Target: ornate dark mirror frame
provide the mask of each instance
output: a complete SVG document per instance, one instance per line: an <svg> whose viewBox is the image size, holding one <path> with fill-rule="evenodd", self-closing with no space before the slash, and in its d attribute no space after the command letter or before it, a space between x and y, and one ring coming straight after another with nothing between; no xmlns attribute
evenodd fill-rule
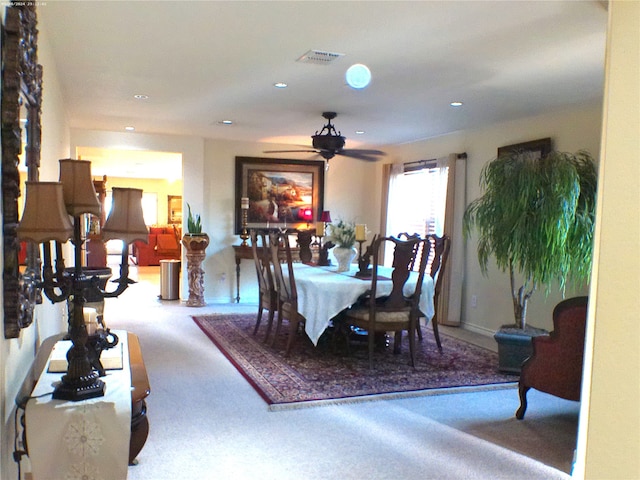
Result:
<svg viewBox="0 0 640 480"><path fill-rule="evenodd" d="M21 111L26 114L26 144L24 148L28 181L38 181L39 177L41 131L42 79L42 66L37 64L37 21L35 7L27 2L13 3L5 9L5 21L2 30L2 112L1 125L2 161L1 165L2 179L3 245L4 265L3 275L4 295L4 338L19 338L21 329L29 326L33 320L34 305L43 301L36 284L40 281L40 264L39 247L29 242L27 246L26 267L21 273L19 262L20 243L17 237L16 230L19 220L18 199L21 194L20 189L19 157L22 149Z"/></svg>

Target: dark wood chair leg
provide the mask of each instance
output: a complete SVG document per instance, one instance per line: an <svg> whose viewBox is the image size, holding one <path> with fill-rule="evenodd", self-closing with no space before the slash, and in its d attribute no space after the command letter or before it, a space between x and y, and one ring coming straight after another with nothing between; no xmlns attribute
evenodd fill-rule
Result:
<svg viewBox="0 0 640 480"><path fill-rule="evenodd" d="M269 309L269 313L267 323L267 327L265 336L264 341L266 343L271 332L272 327L275 314L275 310L273 309Z"/></svg>
<svg viewBox="0 0 640 480"><path fill-rule="evenodd" d="M517 419L521 420L524 418L525 412L527 408L527 400L526 396L528 391L530 387L527 387L520 384L519 388L520 406L517 411L515 415Z"/></svg>
<svg viewBox="0 0 640 480"><path fill-rule="evenodd" d="M414 328L410 327L408 331L409 341L410 358L412 367L415 368L415 339L416 333L414 330ZM419 326L417 326L416 330L419 330Z"/></svg>
<svg viewBox="0 0 640 480"><path fill-rule="evenodd" d="M416 328L419 341L422 341L423 339L420 323L419 325L419 321Z"/></svg>
<svg viewBox="0 0 640 480"><path fill-rule="evenodd" d="M273 347L275 346L276 340L279 336L282 323L282 316L280 310L278 312L275 331L270 345Z"/></svg>
<svg viewBox="0 0 640 480"><path fill-rule="evenodd" d="M439 352L442 353L442 347L440 337L439 335L438 324L435 314L431 321L432 323L432 327L434 335L434 336Z"/></svg>
<svg viewBox="0 0 640 480"><path fill-rule="evenodd" d="M294 339L297 334L298 328L298 321L290 321L289 332L286 349L285 352L285 357L288 357L290 353L293 343Z"/></svg>
<svg viewBox="0 0 640 480"><path fill-rule="evenodd" d="M401 352L402 332L402 330L394 332L394 342L393 353L396 354L400 354Z"/></svg>
<svg viewBox="0 0 640 480"><path fill-rule="evenodd" d="M262 299L259 302L255 328L254 329L253 333L254 337L256 335L260 325L262 317L263 311Z"/></svg>

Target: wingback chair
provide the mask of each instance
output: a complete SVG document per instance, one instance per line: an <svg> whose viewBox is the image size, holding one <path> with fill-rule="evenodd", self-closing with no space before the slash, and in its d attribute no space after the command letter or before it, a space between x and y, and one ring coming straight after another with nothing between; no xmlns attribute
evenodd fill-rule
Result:
<svg viewBox="0 0 640 480"><path fill-rule="evenodd" d="M549 336L541 336L533 338L533 354L523 364L519 381L520 406L516 413L516 418L523 419L527 406L527 392L531 388L569 400L579 401L581 388L588 297L575 297L560 302L553 311L553 317L554 329Z"/></svg>

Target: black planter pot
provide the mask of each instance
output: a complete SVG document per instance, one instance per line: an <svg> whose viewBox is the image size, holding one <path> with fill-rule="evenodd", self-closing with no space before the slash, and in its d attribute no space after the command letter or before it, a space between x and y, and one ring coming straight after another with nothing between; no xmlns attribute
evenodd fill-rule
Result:
<svg viewBox="0 0 640 480"><path fill-rule="evenodd" d="M494 338L498 344L499 368L501 372L516 374L520 374L522 365L533 353L532 338L536 336L548 335L548 331L533 327L529 327L525 330L519 329L512 325L504 325L494 334Z"/></svg>

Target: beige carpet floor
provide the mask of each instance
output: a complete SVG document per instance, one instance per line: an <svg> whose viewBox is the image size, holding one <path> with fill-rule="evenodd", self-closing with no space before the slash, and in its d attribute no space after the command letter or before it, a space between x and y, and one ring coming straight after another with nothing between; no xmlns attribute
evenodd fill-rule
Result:
<svg viewBox="0 0 640 480"><path fill-rule="evenodd" d="M132 286L121 298L108 300L105 313L109 326L131 330L139 335L151 385L151 394L148 400L149 438L138 458L139 464L129 468L129 480L217 479L277 479L281 480L374 479L568 479L575 443L579 404L531 391L526 420L520 422L513 417L519 401L516 389L454 394L270 412L262 399L217 349L192 320L190 315L219 312L255 312L255 305L211 305L201 308L189 308L175 301L159 301L157 277L140 274L141 283Z"/></svg>

